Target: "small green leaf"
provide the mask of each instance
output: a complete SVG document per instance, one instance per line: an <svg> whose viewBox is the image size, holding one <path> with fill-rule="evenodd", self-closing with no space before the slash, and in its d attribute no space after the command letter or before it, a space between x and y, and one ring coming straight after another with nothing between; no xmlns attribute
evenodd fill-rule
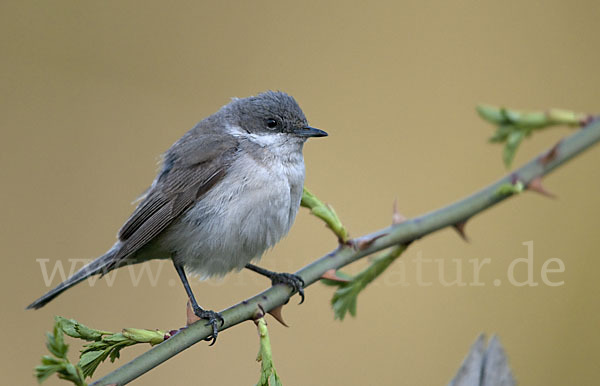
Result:
<svg viewBox="0 0 600 386"><path fill-rule="evenodd" d="M79 374L78 375L77 370L76 368L73 364L69 363L67 363L64 370L68 379L77 379Z"/></svg>
<svg viewBox="0 0 600 386"><path fill-rule="evenodd" d="M335 319L343 320L348 312L353 318L357 312L357 300L358 296L362 291L370 283L383 273L396 258L398 258L407 247L406 245L398 245L390 248L373 260L373 262L366 268L347 282L334 282L330 284L338 287L333 296L331 302Z"/></svg>
<svg viewBox="0 0 600 386"><path fill-rule="evenodd" d="M130 339L126 337L121 333L116 333L116 334L105 336L102 338L102 342L110 344L118 344L127 341L131 340Z"/></svg>
<svg viewBox="0 0 600 386"><path fill-rule="evenodd" d="M269 378L270 386L282 386L281 380L275 370L273 372Z"/></svg>
<svg viewBox="0 0 600 386"><path fill-rule="evenodd" d="M108 356L110 351L108 350L106 351L97 351L87 352L82 355L78 364L80 366L85 377L91 377L97 368Z"/></svg>
<svg viewBox="0 0 600 386"><path fill-rule="evenodd" d="M40 365L35 367L35 374L37 379L39 383L41 383L49 377L54 374L58 372L63 368L62 364L57 364L53 365Z"/></svg>
<svg viewBox="0 0 600 386"><path fill-rule="evenodd" d="M339 288L335 293L331 301L334 312L335 319L344 320L346 314L350 313L351 316L355 317L357 310L357 297L360 292L365 288L357 281L357 285Z"/></svg>
<svg viewBox="0 0 600 386"><path fill-rule="evenodd" d="M59 358L66 358L66 353L68 350L68 345L65 344L62 330L55 325L53 334L47 332L47 340L46 345L49 351L55 356Z"/></svg>
<svg viewBox="0 0 600 386"><path fill-rule="evenodd" d="M93 329L74 320L56 316L53 334L48 333L46 345L49 351L56 357L48 356L42 356L42 366L36 367L36 376L42 380L55 373L60 377L71 381L78 385L84 385L83 380L87 377L91 377L99 365L109 357L113 362L120 357L120 349L139 343L157 344L164 340L164 332L156 330L130 329L125 329L125 334ZM81 350L80 359L78 365L71 364L67 358L68 345L64 341L64 332L69 336L89 341Z"/></svg>
<svg viewBox="0 0 600 386"><path fill-rule="evenodd" d="M481 105L476 106L476 110L480 116L482 118L492 123L500 125L506 123L506 118L501 108L496 108L498 107L483 104L479 104Z"/></svg>
<svg viewBox="0 0 600 386"><path fill-rule="evenodd" d="M56 317L53 329L53 333L47 333L47 340L46 345L48 349L53 356L46 355L42 356L41 361L42 365L35 367L35 374L39 382L41 383L53 374L57 374L59 378L73 382L76 386L85 386L84 377L80 368L70 363L67 356L68 346L64 341L64 334L62 327L63 319Z"/></svg>
<svg viewBox="0 0 600 386"><path fill-rule="evenodd" d="M76 329L82 339L90 341L96 341L101 339L103 335L112 334L112 332L102 331L92 329L82 324L77 324Z"/></svg>
<svg viewBox="0 0 600 386"><path fill-rule="evenodd" d="M59 316L55 316L55 321L58 326L68 335L75 338L80 338L80 336L75 327L77 323L75 320L69 319Z"/></svg>
<svg viewBox="0 0 600 386"><path fill-rule="evenodd" d="M47 355L43 355L41 361L43 365L54 365L62 363L64 361L61 359L55 358L51 356Z"/></svg>
<svg viewBox="0 0 600 386"><path fill-rule="evenodd" d="M86 340L91 341L95 341L100 340L103 335L108 335L113 334L112 332L96 330L88 327L72 319L67 319L56 315L55 320L59 324L61 329L68 335L72 337Z"/></svg>
<svg viewBox="0 0 600 386"><path fill-rule="evenodd" d="M523 138L530 136L533 131L547 128L558 125L565 125L573 127L579 127L585 124L589 119L589 115L566 110L554 109L543 111L527 111L527 112L503 108L487 105L478 105L476 109L479 115L485 120L497 126L496 133L488 140L495 143L506 143L503 152L503 160L507 168L510 167L519 146Z"/></svg>
<svg viewBox="0 0 600 386"><path fill-rule="evenodd" d="M510 167L515 155L518 148L525 135L525 132L521 130L514 130L510 132L507 138L503 154L503 160L507 168Z"/></svg>
<svg viewBox="0 0 600 386"><path fill-rule="evenodd" d="M120 358L120 350L125 346L115 346L111 352L110 353L110 358L111 362L114 362L115 360Z"/></svg>
<svg viewBox="0 0 600 386"><path fill-rule="evenodd" d="M79 366L83 367L87 366L92 362L96 360L103 355L103 351L90 351L92 352L87 352L81 355L79 362Z"/></svg>
<svg viewBox="0 0 600 386"><path fill-rule="evenodd" d="M508 125L503 124L503 125L498 126L497 130L491 138L489 138L489 141L493 143L500 143L505 142L508 137L511 131L515 129L514 126L508 124Z"/></svg>
<svg viewBox="0 0 600 386"><path fill-rule="evenodd" d="M312 214L324 221L329 228L333 231L341 242L344 243L348 241L349 237L348 233L341 222L339 218L332 207L323 203L314 195L304 188L301 202L301 206L305 207L310 209Z"/></svg>

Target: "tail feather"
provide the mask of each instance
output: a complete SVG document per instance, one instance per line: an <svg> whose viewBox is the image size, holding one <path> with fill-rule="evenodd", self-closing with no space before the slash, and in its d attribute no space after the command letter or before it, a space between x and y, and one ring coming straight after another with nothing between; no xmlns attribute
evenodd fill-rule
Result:
<svg viewBox="0 0 600 386"><path fill-rule="evenodd" d="M27 306L26 309L38 309L42 307L66 290L84 280L87 278L96 274L104 274L115 268L115 267L113 258L116 252L112 249L107 253L100 257L99 257L83 267L63 282Z"/></svg>

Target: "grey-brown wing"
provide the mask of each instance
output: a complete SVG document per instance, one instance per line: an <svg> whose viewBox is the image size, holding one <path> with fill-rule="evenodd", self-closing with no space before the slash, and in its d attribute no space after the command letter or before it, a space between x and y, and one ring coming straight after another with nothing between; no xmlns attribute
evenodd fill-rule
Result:
<svg viewBox="0 0 600 386"><path fill-rule="evenodd" d="M237 143L233 137L219 140L200 137L192 140L188 138L187 145L176 147L180 151L167 153L163 168L156 182L147 193L145 197L119 232L118 236L123 245L115 256L115 264L137 251L157 236L170 224L185 211L215 184L225 176L237 149ZM195 154L189 154L192 149Z"/></svg>

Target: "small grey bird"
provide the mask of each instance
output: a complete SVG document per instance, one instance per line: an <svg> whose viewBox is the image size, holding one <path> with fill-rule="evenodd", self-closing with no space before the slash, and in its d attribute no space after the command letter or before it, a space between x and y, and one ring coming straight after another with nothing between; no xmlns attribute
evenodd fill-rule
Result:
<svg viewBox="0 0 600 386"><path fill-rule="evenodd" d="M303 282L300 277L290 274L272 272L250 264L287 234L296 216L302 195L305 171L302 149L307 138L328 136L326 132L310 127L304 114L294 98L282 92L269 91L249 98L234 99L214 114L201 121L180 139L164 154L160 171L131 216L119 231L117 241L109 251L91 262L27 307L38 309L67 289L93 275L106 273L120 266L139 263L152 259L171 258L184 286L196 316L207 320L213 329L213 344L218 332L217 323L224 320L218 313L200 308L189 286L184 269L205 277L220 276L245 267L270 278L273 284L286 283L303 297Z"/></svg>

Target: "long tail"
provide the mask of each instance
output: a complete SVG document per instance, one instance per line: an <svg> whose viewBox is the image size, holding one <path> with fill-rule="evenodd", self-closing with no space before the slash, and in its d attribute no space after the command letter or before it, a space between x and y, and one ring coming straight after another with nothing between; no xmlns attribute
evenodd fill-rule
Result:
<svg viewBox="0 0 600 386"><path fill-rule="evenodd" d="M99 257L83 267L63 282L26 307L26 309L38 309L42 307L52 300L64 291L84 280L87 278L96 274L104 274L115 268L113 258L117 251L113 248L104 255Z"/></svg>

